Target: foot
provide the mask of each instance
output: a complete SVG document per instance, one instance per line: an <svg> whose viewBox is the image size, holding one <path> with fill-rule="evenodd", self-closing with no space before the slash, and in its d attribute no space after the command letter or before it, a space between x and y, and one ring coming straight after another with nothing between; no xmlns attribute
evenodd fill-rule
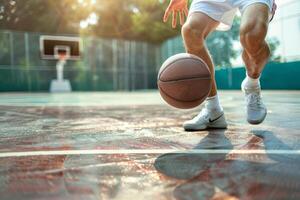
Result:
<svg viewBox="0 0 300 200"><path fill-rule="evenodd" d="M262 100L261 93L261 89L259 85L258 87L249 89L244 86L245 84L245 80L242 85L242 89L245 94L246 101L247 107L247 121L251 124L256 125L261 123L265 120L267 113L267 109Z"/></svg>
<svg viewBox="0 0 300 200"><path fill-rule="evenodd" d="M187 131L197 131L209 129L225 129L227 128L227 124L223 110L222 112L215 112L211 111L210 113L207 109L208 108L204 108L196 117L191 120L187 121L183 124L184 129Z"/></svg>

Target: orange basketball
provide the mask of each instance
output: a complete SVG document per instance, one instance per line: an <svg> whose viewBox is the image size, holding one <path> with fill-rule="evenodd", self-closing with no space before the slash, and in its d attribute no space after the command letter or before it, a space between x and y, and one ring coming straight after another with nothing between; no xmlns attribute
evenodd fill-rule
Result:
<svg viewBox="0 0 300 200"><path fill-rule="evenodd" d="M189 54L185 53L181 53L173 56L166 60L162 66L159 72L158 77L158 87L161 95L164 100L170 105L177 108L184 109L190 109L198 106L206 99L210 92L212 80L210 71L206 63L200 58L196 56Z"/></svg>

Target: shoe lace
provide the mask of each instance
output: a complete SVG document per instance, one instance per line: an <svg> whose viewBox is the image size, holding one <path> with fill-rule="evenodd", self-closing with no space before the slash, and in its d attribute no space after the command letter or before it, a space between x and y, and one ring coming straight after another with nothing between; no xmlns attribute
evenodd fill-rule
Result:
<svg viewBox="0 0 300 200"><path fill-rule="evenodd" d="M261 100L261 95L258 93L250 93L252 94L248 94L247 97L247 103L251 109L256 110L258 110L263 107L262 98Z"/></svg>
<svg viewBox="0 0 300 200"><path fill-rule="evenodd" d="M206 108L203 108L200 113L195 117L198 119L203 118L208 119L209 118L208 114L208 110L207 112Z"/></svg>

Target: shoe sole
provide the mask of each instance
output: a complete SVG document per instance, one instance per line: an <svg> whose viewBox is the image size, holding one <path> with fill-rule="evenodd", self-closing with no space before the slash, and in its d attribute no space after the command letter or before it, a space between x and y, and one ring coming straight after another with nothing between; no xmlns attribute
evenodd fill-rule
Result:
<svg viewBox="0 0 300 200"><path fill-rule="evenodd" d="M258 125L264 122L265 118L266 120L267 113L266 113L263 118L264 119L259 120L255 120L247 119L248 123L252 125Z"/></svg>
<svg viewBox="0 0 300 200"><path fill-rule="evenodd" d="M194 132L199 131L214 130L225 130L228 128L226 127L208 127L204 129L183 129L187 132Z"/></svg>
<svg viewBox="0 0 300 200"><path fill-rule="evenodd" d="M207 124L205 128L191 128L187 127L186 129L184 126L184 130L189 132L198 131L202 131L214 129L227 129L228 125L224 116L224 114L220 117L223 117L223 122L219 122L222 120L218 119L220 121L216 121L209 124Z"/></svg>

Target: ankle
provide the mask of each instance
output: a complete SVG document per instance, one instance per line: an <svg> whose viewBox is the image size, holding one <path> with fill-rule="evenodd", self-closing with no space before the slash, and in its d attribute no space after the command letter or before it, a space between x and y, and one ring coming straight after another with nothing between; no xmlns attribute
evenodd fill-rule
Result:
<svg viewBox="0 0 300 200"><path fill-rule="evenodd" d="M260 74L256 77L258 78L253 78L253 77L248 75L248 74L247 72L245 80L243 82L242 87L246 89L260 88Z"/></svg>
<svg viewBox="0 0 300 200"><path fill-rule="evenodd" d="M215 96L211 97L208 97L206 100L205 108L210 112L216 112L218 113L223 112L223 109L221 105L220 104L218 95Z"/></svg>

